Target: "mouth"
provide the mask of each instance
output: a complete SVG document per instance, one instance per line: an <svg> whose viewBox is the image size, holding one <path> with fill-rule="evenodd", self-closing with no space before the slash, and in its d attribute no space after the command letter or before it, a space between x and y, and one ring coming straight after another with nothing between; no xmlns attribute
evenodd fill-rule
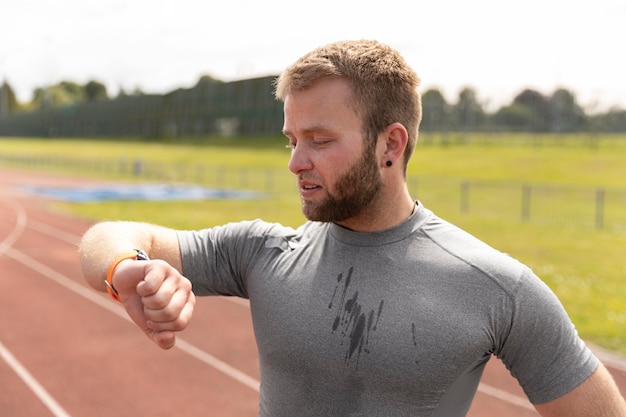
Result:
<svg viewBox="0 0 626 417"><path fill-rule="evenodd" d="M316 184L308 182L302 181L300 182L299 183L299 187L300 193L302 197L310 197L320 190L322 189L322 187Z"/></svg>

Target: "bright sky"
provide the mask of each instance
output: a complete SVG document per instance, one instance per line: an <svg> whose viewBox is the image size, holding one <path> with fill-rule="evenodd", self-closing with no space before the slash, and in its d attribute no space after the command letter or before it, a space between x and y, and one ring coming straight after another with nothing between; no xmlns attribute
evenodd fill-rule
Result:
<svg viewBox="0 0 626 417"><path fill-rule="evenodd" d="M589 2L566 0L533 0L511 2L499 0L442 0L424 1L400 0L319 0L301 3L293 0L105 0L0 0L0 81L7 80L22 102L30 99L35 88L65 80L81 83L94 79L104 83L112 96L122 87L128 92L138 88L147 93L165 93L180 87L191 87L204 73L225 81L276 74L300 56L317 46L338 40L367 38L376 39L398 49L422 78L422 91L433 86L442 90L450 102L455 102L461 87L472 86L488 109L508 103L525 88L532 88L548 95L561 86L573 91L579 102L589 110L603 110L612 106L626 107L626 0L596 0Z"/></svg>

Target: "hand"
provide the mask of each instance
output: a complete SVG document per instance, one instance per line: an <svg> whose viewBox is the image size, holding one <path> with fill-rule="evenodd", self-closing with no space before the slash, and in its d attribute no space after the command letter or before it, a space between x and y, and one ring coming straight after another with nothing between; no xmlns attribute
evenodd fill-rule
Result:
<svg viewBox="0 0 626 417"><path fill-rule="evenodd" d="M118 265L113 276L113 283L119 294L121 301L129 316L144 332L150 339L163 349L171 349L175 344L175 333L186 328L190 321L195 303L195 297L191 289L191 283L169 264L161 260L142 261L124 260Z"/></svg>

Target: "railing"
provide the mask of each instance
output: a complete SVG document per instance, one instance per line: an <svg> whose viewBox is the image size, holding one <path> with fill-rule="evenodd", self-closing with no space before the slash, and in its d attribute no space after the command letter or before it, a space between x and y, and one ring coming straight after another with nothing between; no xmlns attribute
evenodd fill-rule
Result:
<svg viewBox="0 0 626 417"><path fill-rule="evenodd" d="M550 184L525 183L431 178L410 178L410 188L413 194L428 202L427 205L441 207L447 210L454 210L464 215L523 222L531 222L535 224L558 224L578 227L626 231L626 189L556 185Z"/></svg>
<svg viewBox="0 0 626 417"><path fill-rule="evenodd" d="M626 188L590 187L532 183L487 181L453 178L410 176L408 182L410 193L438 212L458 213L469 216L539 224L559 224L568 226L626 232ZM294 177L285 169L240 167L200 164L196 165L163 163L138 159L85 159L33 156L0 155L0 165L63 172L74 175L86 175L112 179L140 181L175 182L205 185L213 188L261 191L267 193L282 194L291 193L297 198Z"/></svg>

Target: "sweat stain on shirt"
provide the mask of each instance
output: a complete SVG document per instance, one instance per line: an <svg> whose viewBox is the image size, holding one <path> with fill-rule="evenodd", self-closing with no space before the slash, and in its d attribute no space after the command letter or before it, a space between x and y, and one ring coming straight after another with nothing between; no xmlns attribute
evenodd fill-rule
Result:
<svg viewBox="0 0 626 417"><path fill-rule="evenodd" d="M384 305L384 300L381 300L377 309L366 309L359 301L359 292L355 291L348 298L348 292L354 271L352 266L344 279L344 273L337 274L337 284L328 308L332 310L334 305L335 298L343 282L343 287L339 302L335 309L336 313L332 328L332 333L336 333L339 329L342 339L341 345L347 344L347 348L345 356L345 362L347 366L354 357L357 368L359 361L362 352L369 353L369 341L370 333L376 330Z"/></svg>

